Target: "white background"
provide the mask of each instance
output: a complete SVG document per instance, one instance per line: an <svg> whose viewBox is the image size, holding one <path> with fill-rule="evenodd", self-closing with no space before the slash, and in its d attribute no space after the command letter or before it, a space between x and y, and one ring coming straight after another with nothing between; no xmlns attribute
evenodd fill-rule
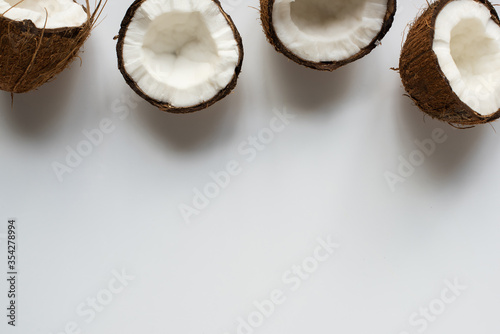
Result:
<svg viewBox="0 0 500 334"><path fill-rule="evenodd" d="M467 289L427 326L426 333L491 333L499 331L500 291L500 226L498 198L500 160L499 137L494 124L463 131L424 116L404 95L399 76L391 67L397 67L404 29L426 2L422 0L400 0L395 23L380 47L360 61L328 74L300 67L274 51L266 41L259 22L258 1L223 1L243 37L245 50L244 67L235 92L207 110L186 116L163 113L142 101L126 117L114 110L133 94L117 69L114 36L130 2L111 0L104 11L105 17L85 45L81 67L78 60L54 81L31 93L15 96L12 110L9 92L1 93L0 132L0 235L6 233L7 218L16 217L19 223L19 292L18 327L7 326L6 309L2 306L0 333L63 334L68 323L77 323L77 333L187 333L212 334L237 333L238 317L247 318L255 309L253 302L266 299L275 288L283 291L287 298L254 333L354 333L420 333L424 327L411 325L408 318L440 297L446 281L458 280ZM220 172L232 159L240 162L243 171L187 225L179 211L180 204L192 205L195 190L211 182L210 172ZM114 129L61 183L53 169L53 162L65 163L68 146L75 148L85 137L82 131L96 129L104 118L112 119ZM414 141L428 139L436 127L445 130L447 140L392 192L384 174L397 171L401 157L407 159L418 148ZM293 292L281 276L313 253L319 239L330 235L341 247ZM251 163L237 150L249 137L269 126L274 109L285 109L296 117ZM106 289L116 270L136 277L91 321L77 313L77 307ZM0 304L7 305L7 285L3 277L0 284ZM6 274L6 240L1 240L1 271Z"/></svg>

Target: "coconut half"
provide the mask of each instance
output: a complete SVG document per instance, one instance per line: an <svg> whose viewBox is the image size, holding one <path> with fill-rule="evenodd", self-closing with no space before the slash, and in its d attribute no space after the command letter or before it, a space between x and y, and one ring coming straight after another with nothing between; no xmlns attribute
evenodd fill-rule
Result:
<svg viewBox="0 0 500 334"><path fill-rule="evenodd" d="M130 7L121 25L117 46L118 66L129 86L143 98L163 111L178 113L187 113L204 109L225 97L234 89L243 62L243 47L240 35L230 17L226 14L217 0L199 0L195 1L177 0L137 0Z"/></svg>
<svg viewBox="0 0 500 334"><path fill-rule="evenodd" d="M63 70L74 60L85 41L88 37L105 4L102 0L95 5L95 9L91 14L88 0L85 7L72 0L0 0L0 89L13 93L24 93L37 88L51 79Z"/></svg>
<svg viewBox="0 0 500 334"><path fill-rule="evenodd" d="M406 90L418 107L431 116L452 124L461 125L474 125L490 122L500 117L500 23L498 15L488 0L440 0L429 6L411 27L400 58L400 74Z"/></svg>
<svg viewBox="0 0 500 334"><path fill-rule="evenodd" d="M262 25L267 38L277 51L300 64L317 70L332 71L340 67L363 57L372 51L380 42L392 25L396 9L396 0L260 0Z"/></svg>

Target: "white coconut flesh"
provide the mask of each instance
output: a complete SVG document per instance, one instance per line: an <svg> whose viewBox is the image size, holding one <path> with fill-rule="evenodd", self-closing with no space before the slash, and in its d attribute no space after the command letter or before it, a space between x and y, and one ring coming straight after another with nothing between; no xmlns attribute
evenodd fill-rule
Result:
<svg viewBox="0 0 500 334"><path fill-rule="evenodd" d="M275 0L273 8L273 23L277 36L288 49L298 56L306 60L315 62L328 61L341 61L356 55L362 49L371 44L382 28L388 7L388 0Z"/></svg>
<svg viewBox="0 0 500 334"><path fill-rule="evenodd" d="M446 5L438 15L436 19L433 48L438 60L440 68L448 80L452 89L459 98L463 102L479 114L485 116L493 114L500 109L500 27L492 20L490 11L487 7L473 0L456 0Z"/></svg>
<svg viewBox="0 0 500 334"><path fill-rule="evenodd" d="M87 14L82 6L72 0L0 0L0 13L4 13L5 17L16 21L31 20L37 28L55 29L69 27L78 27L84 24L87 20Z"/></svg>
<svg viewBox="0 0 500 334"><path fill-rule="evenodd" d="M194 106L212 99L232 81L239 59L239 48L231 27L215 2L211 0L188 1L184 0L146 0L136 11L124 36L123 56L124 68L131 78L146 95L158 101L180 108Z"/></svg>

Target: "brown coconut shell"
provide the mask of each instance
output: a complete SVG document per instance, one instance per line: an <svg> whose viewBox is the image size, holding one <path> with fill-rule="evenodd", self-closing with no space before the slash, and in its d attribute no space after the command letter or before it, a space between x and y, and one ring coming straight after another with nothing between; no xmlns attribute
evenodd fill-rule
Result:
<svg viewBox="0 0 500 334"><path fill-rule="evenodd" d="M454 125L467 126L487 123L500 118L500 110L489 116L480 115L461 100L452 89L448 80L440 68L437 57L432 49L434 38L434 29L437 16L446 5L454 0L440 0L431 4L416 20L411 27L401 53L399 68L400 74L404 87L415 104L424 112L432 117ZM484 5L490 10L492 19L495 23L500 25L499 17L491 3L487 0L473 0Z"/></svg>
<svg viewBox="0 0 500 334"><path fill-rule="evenodd" d="M87 7L82 6L87 13L88 19L84 24L78 27L72 27L53 29L37 28L31 20L18 21L9 19L0 14L0 89L13 93L24 93L35 89L52 79L69 65L77 56L81 47L89 36L105 4L101 0L97 3L94 11L90 13L89 4L87 0Z"/></svg>
<svg viewBox="0 0 500 334"><path fill-rule="evenodd" d="M230 26L232 30L239 49L239 59L233 76L228 85L212 98L199 104L187 107L176 107L168 103L154 99L145 93L132 78L125 68L123 56L123 51L125 36L129 25L137 10L146 0L136 0L128 9L122 22L118 37L117 48L118 67L128 85L140 96L151 104L163 111L173 113L177 113L182 114L195 112L205 109L219 101L231 93L236 86L238 77L241 71L244 54L242 39L232 19L223 9L219 0L211 0L216 4Z"/></svg>
<svg viewBox="0 0 500 334"><path fill-rule="evenodd" d="M315 62L303 59L295 54L284 45L278 37L273 24L273 12L274 0L260 0L260 9L262 25L268 41L276 50L295 62L306 67L323 71L333 71L343 66L353 62L369 54L380 42L392 26L397 7L396 0L388 0L387 10L382 28L376 37L371 42L371 43L362 49L356 54L348 58L341 61L335 61Z"/></svg>

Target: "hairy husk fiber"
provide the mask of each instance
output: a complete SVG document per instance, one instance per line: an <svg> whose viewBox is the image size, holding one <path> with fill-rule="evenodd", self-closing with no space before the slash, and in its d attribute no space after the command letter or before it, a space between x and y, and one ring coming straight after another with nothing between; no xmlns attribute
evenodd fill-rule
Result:
<svg viewBox="0 0 500 334"><path fill-rule="evenodd" d="M89 36L105 4L101 0L96 4L94 12L90 13L89 2L86 0L87 21L81 27L73 27L53 29L38 29L31 20L18 21L12 20L0 14L0 89L13 93L23 93L36 89L53 78L70 64L78 54L81 47Z"/></svg>
<svg viewBox="0 0 500 334"><path fill-rule="evenodd" d="M356 54L347 59L340 61L333 61L315 62L306 60L296 55L283 44L277 35L273 23L273 12L274 0L260 0L260 9L262 25L268 41L273 45L276 50L295 62L301 65L314 69L324 71L333 71L341 67L357 60L369 54L380 42L392 26L397 7L396 0L388 0L388 6L383 25L379 33L371 42L371 43L362 49Z"/></svg>
<svg viewBox="0 0 500 334"><path fill-rule="evenodd" d="M216 94L213 98L196 105L187 107L176 107L166 102L164 102L154 99L146 94L131 77L125 69L123 55L124 39L130 23L135 14L136 10L147 0L136 0L129 8L121 24L121 28L118 36L117 49L118 67L128 85L142 98L161 110L166 112L182 114L196 112L207 108L230 94L236 86L238 77L241 71L244 53L242 39L230 16L224 11L219 0L212 0L216 4L230 26L232 30L239 49L239 59L233 77L227 86Z"/></svg>
<svg viewBox="0 0 500 334"><path fill-rule="evenodd" d="M482 116L461 101L452 89L446 77L440 68L437 57L432 49L434 38L434 29L437 16L446 5L454 0L440 0L431 4L416 20L411 27L401 53L399 69L403 84L410 97L420 109L432 117L459 126L467 126L487 123L500 118L500 110L489 116ZM500 25L498 16L494 8L488 0L474 0L484 5L490 10L492 20Z"/></svg>

